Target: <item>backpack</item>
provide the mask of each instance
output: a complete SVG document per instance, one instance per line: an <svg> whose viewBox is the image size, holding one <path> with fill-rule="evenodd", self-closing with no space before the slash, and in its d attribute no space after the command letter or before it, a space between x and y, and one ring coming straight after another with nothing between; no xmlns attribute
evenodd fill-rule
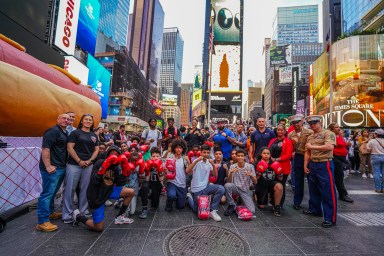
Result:
<svg viewBox="0 0 384 256"><path fill-rule="evenodd" d="M165 137L167 138L169 134L168 129L170 128L166 128L164 131ZM174 133L173 138L176 138L178 135L177 129L175 127L174 129Z"/></svg>
<svg viewBox="0 0 384 256"><path fill-rule="evenodd" d="M146 140L149 133L149 129L145 129L142 135L142 137ZM161 135L159 130L157 130L157 139L156 137L157 141L159 139Z"/></svg>

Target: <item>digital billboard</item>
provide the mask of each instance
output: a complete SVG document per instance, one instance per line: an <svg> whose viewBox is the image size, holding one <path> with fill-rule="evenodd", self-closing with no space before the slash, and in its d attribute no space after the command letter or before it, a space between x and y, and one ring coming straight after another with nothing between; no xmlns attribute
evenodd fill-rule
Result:
<svg viewBox="0 0 384 256"><path fill-rule="evenodd" d="M273 66L284 66L291 65L292 63L292 56L291 51L292 53L291 45L284 45L286 46L281 46L271 47L270 50L270 65Z"/></svg>
<svg viewBox="0 0 384 256"><path fill-rule="evenodd" d="M241 18L240 17L240 0L213 0L211 1L213 8L213 18L214 42L217 43L217 42L221 43L225 42L234 43L240 43L240 22Z"/></svg>
<svg viewBox="0 0 384 256"><path fill-rule="evenodd" d="M108 102L109 98L110 86L111 73L106 69L92 56L88 54L87 65L89 69L88 83L92 88L93 91L99 96L102 109L102 118L107 118L108 114Z"/></svg>
<svg viewBox="0 0 384 256"><path fill-rule="evenodd" d="M60 1L59 5L58 14L56 22L56 30L54 44L68 55L74 55L78 22L80 6L80 1L67 0L69 1Z"/></svg>
<svg viewBox="0 0 384 256"><path fill-rule="evenodd" d="M162 99L161 103L162 105L173 106L177 106L178 98L178 96L176 95L166 94L162 94Z"/></svg>
<svg viewBox="0 0 384 256"><path fill-rule="evenodd" d="M279 70L279 84L292 83L292 67L290 66L286 67L280 67Z"/></svg>
<svg viewBox="0 0 384 256"><path fill-rule="evenodd" d="M374 35L354 36L339 41L332 45L331 51L332 61L333 92L332 103L332 121L338 123L344 127L384 127L384 62L382 56L384 49L384 35ZM310 93L313 97L313 113L325 116L324 117L325 124L329 120L330 94L327 56L324 54L314 62L312 67L313 77L313 83L311 83Z"/></svg>
<svg viewBox="0 0 384 256"><path fill-rule="evenodd" d="M72 56L65 56L64 63L64 69L74 76L81 80L81 84L86 85L88 84L88 79L89 69L74 57Z"/></svg>
<svg viewBox="0 0 384 256"><path fill-rule="evenodd" d="M80 0L80 8L78 25L77 32L76 43L85 51L93 55L95 54L96 40L98 28L100 9L100 4L98 0Z"/></svg>
<svg viewBox="0 0 384 256"><path fill-rule="evenodd" d="M211 87L211 91L216 92L234 92L240 90L240 46L234 45L217 45L215 48L216 54L212 55L212 66Z"/></svg>
<svg viewBox="0 0 384 256"><path fill-rule="evenodd" d="M196 88L202 88L202 80L203 66L201 65L195 65L194 70L194 83L193 87Z"/></svg>

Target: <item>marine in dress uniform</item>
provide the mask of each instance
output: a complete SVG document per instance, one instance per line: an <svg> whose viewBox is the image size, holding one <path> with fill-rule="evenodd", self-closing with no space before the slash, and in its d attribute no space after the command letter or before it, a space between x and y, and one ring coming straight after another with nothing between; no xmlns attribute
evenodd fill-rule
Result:
<svg viewBox="0 0 384 256"><path fill-rule="evenodd" d="M294 130L288 134L288 137L292 142L294 146L293 171L295 183L294 198L294 203L293 208L297 210L301 209L301 204L303 199L304 193L304 163L305 145L309 136L313 134L312 130L303 127L304 115L298 114L289 117L290 124L293 126Z"/></svg>
<svg viewBox="0 0 384 256"><path fill-rule="evenodd" d="M336 225L337 207L336 192L334 180L334 166L332 161L333 155L333 149L336 143L336 138L334 133L328 130L322 129L321 116L307 116L307 121L314 133L308 137L305 148L304 165L304 171L309 174L308 181L310 199L309 200L309 209L302 212L305 214L319 216L324 215L324 220L321 227L328 228Z"/></svg>

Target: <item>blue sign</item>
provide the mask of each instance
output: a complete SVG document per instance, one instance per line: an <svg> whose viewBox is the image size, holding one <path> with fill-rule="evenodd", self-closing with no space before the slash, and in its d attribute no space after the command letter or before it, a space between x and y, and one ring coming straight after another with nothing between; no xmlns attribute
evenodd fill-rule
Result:
<svg viewBox="0 0 384 256"><path fill-rule="evenodd" d="M76 43L84 50L89 53L93 55L95 54L96 41L98 28L100 9L100 4L98 0L81 0L80 4L80 8L78 25Z"/></svg>
<svg viewBox="0 0 384 256"><path fill-rule="evenodd" d="M107 118L108 112L108 105L110 86L111 73L100 64L95 58L88 54L87 66L89 69L88 83L92 88L93 91L99 96L102 109L102 118Z"/></svg>

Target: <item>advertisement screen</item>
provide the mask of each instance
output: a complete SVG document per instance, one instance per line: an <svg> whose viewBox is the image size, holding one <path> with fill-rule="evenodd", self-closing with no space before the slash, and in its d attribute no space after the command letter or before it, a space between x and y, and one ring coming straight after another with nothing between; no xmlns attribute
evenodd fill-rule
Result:
<svg viewBox="0 0 384 256"><path fill-rule="evenodd" d="M94 55L95 51L97 34L99 19L100 9L100 5L98 0L80 0L80 8L78 25L76 42L82 49L91 54Z"/></svg>
<svg viewBox="0 0 384 256"><path fill-rule="evenodd" d="M88 79L89 69L74 57L72 56L65 56L64 65L64 69L70 73L74 76L80 79L80 80L83 85L87 85L88 83Z"/></svg>
<svg viewBox="0 0 384 256"><path fill-rule="evenodd" d="M331 53L332 59L333 94L332 101L332 120L345 127L384 127L384 74L382 53L384 50L384 35L366 35L350 37L339 41L332 45ZM313 65L313 84L310 90L313 100L313 112L324 116L326 122L329 116L330 98L329 78L326 57L324 53Z"/></svg>
<svg viewBox="0 0 384 256"><path fill-rule="evenodd" d="M279 83L281 84L290 83L288 84L292 83L292 67L290 66L286 67L283 67L279 68Z"/></svg>
<svg viewBox="0 0 384 256"><path fill-rule="evenodd" d="M172 106L177 106L178 98L178 96L177 95L163 94L162 96L162 100L161 104L163 105Z"/></svg>
<svg viewBox="0 0 384 256"><path fill-rule="evenodd" d="M273 66L285 66L290 65L292 64L291 45L284 45L286 46L281 46L271 47L270 50L270 65Z"/></svg>
<svg viewBox="0 0 384 256"><path fill-rule="evenodd" d="M60 1L59 6L57 19L56 24L56 30L54 44L68 55L74 55L75 46L79 15L80 5L80 1Z"/></svg>
<svg viewBox="0 0 384 256"><path fill-rule="evenodd" d="M95 58L88 54L88 59L87 64L89 71L88 83L92 88L93 91L99 96L102 109L102 118L107 118L108 112L108 105L110 86L111 73L104 68Z"/></svg>
<svg viewBox="0 0 384 256"><path fill-rule="evenodd" d="M236 43L240 42L240 0L213 0L211 1L213 7L213 11L214 19L213 17L214 26L213 24L214 36L214 43L220 42L221 43L225 42Z"/></svg>
<svg viewBox="0 0 384 256"><path fill-rule="evenodd" d="M109 66L107 67L112 67L114 64L114 56L105 56L101 57L97 57L97 59L102 65L106 67Z"/></svg>
<svg viewBox="0 0 384 256"><path fill-rule="evenodd" d="M196 89L193 91L192 100L192 111L202 100L202 89Z"/></svg>
<svg viewBox="0 0 384 256"><path fill-rule="evenodd" d="M194 86L192 87L197 88L201 88L202 86L202 80L203 66L201 65L195 65L194 70Z"/></svg>
<svg viewBox="0 0 384 256"><path fill-rule="evenodd" d="M216 54L212 55L212 68L211 87L211 91L216 92L232 92L240 90L240 46L228 45L217 45L215 48Z"/></svg>

